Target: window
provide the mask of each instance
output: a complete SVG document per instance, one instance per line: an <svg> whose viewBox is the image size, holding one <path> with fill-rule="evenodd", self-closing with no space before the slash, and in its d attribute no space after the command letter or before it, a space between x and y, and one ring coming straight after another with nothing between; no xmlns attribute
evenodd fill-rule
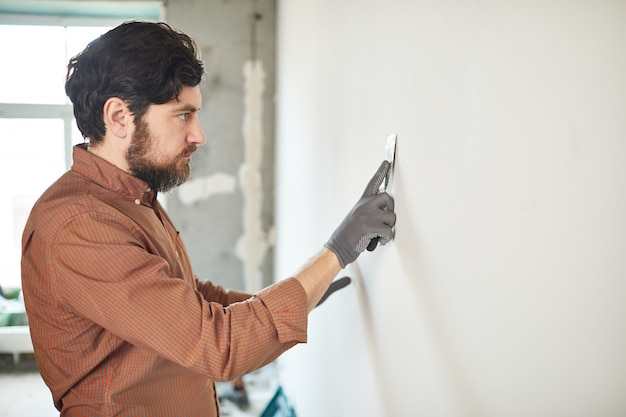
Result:
<svg viewBox="0 0 626 417"><path fill-rule="evenodd" d="M162 14L161 2L99 2L101 10L91 6L85 8L76 2L59 1L39 2L19 1L12 7L0 4L0 39L4 39L0 46L3 64L0 68L0 177L5 179L0 196L0 286L7 288L21 288L20 265L22 231L31 208L35 201L50 184L71 166L71 146L83 141L73 119L72 106L65 95L64 86L67 62L92 40L123 21L135 18L158 21ZM44 3L46 9L33 9L35 3L41 8ZM141 3L142 10L137 9L137 3Z"/></svg>

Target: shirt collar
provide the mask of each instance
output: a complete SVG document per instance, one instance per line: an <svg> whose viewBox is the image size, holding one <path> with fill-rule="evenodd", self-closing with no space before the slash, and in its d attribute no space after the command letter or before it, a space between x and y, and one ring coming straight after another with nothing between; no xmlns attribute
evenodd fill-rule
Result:
<svg viewBox="0 0 626 417"><path fill-rule="evenodd" d="M151 189L146 182L124 171L102 158L89 151L87 143L74 146L73 151L73 161L72 170L88 178L96 184L106 189L116 193L125 199L133 201L137 204L141 204L152 207L157 193Z"/></svg>

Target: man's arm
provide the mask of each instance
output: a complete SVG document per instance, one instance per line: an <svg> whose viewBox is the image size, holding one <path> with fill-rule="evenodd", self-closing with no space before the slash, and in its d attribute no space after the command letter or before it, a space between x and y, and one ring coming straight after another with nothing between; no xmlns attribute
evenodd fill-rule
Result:
<svg viewBox="0 0 626 417"><path fill-rule="evenodd" d="M325 247L305 265L301 269L295 276L305 290L307 297L308 313L314 308L325 294L330 284L341 268L339 261L335 254ZM219 302L225 306L248 299L254 295L243 292L230 289L226 291L223 287L214 285L209 281L201 282L196 277L196 286L206 300L211 301Z"/></svg>
<svg viewBox="0 0 626 417"><path fill-rule="evenodd" d="M312 311L324 294L335 277L342 268L338 258L330 249L325 247L307 263L302 268L295 276L304 289L307 297L308 312Z"/></svg>
<svg viewBox="0 0 626 417"><path fill-rule="evenodd" d="M243 301L248 299L253 295L242 291L230 289L226 289L221 286L213 284L210 280L204 281L200 281L196 276L195 281L197 290L201 293L204 299L210 302L217 302L225 306L229 305L233 303Z"/></svg>

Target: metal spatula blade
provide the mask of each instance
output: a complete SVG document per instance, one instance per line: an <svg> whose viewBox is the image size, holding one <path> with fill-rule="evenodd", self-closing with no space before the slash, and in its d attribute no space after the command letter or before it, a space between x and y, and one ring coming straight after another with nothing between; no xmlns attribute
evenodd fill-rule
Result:
<svg viewBox="0 0 626 417"><path fill-rule="evenodd" d="M389 184L393 171L395 158L395 154L397 138L397 134L392 134L388 136L386 146L386 160L390 163L390 167L384 180L379 188L379 193L385 192ZM377 238L372 239L367 247L367 251L373 251L376 247L379 241L379 237L375 237Z"/></svg>
<svg viewBox="0 0 626 417"><path fill-rule="evenodd" d="M397 134L392 134L387 138L386 149L386 160L390 163L390 167L385 179L384 184L384 188L380 191L384 192L387 188L390 181L390 177L392 176L394 166L396 145L397 139Z"/></svg>

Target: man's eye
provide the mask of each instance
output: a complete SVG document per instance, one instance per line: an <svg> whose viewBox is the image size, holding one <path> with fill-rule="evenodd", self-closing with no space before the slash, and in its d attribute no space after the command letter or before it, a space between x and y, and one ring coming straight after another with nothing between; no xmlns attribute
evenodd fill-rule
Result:
<svg viewBox="0 0 626 417"><path fill-rule="evenodd" d="M183 120L187 120L189 116L189 113L184 113L179 115L179 118Z"/></svg>

